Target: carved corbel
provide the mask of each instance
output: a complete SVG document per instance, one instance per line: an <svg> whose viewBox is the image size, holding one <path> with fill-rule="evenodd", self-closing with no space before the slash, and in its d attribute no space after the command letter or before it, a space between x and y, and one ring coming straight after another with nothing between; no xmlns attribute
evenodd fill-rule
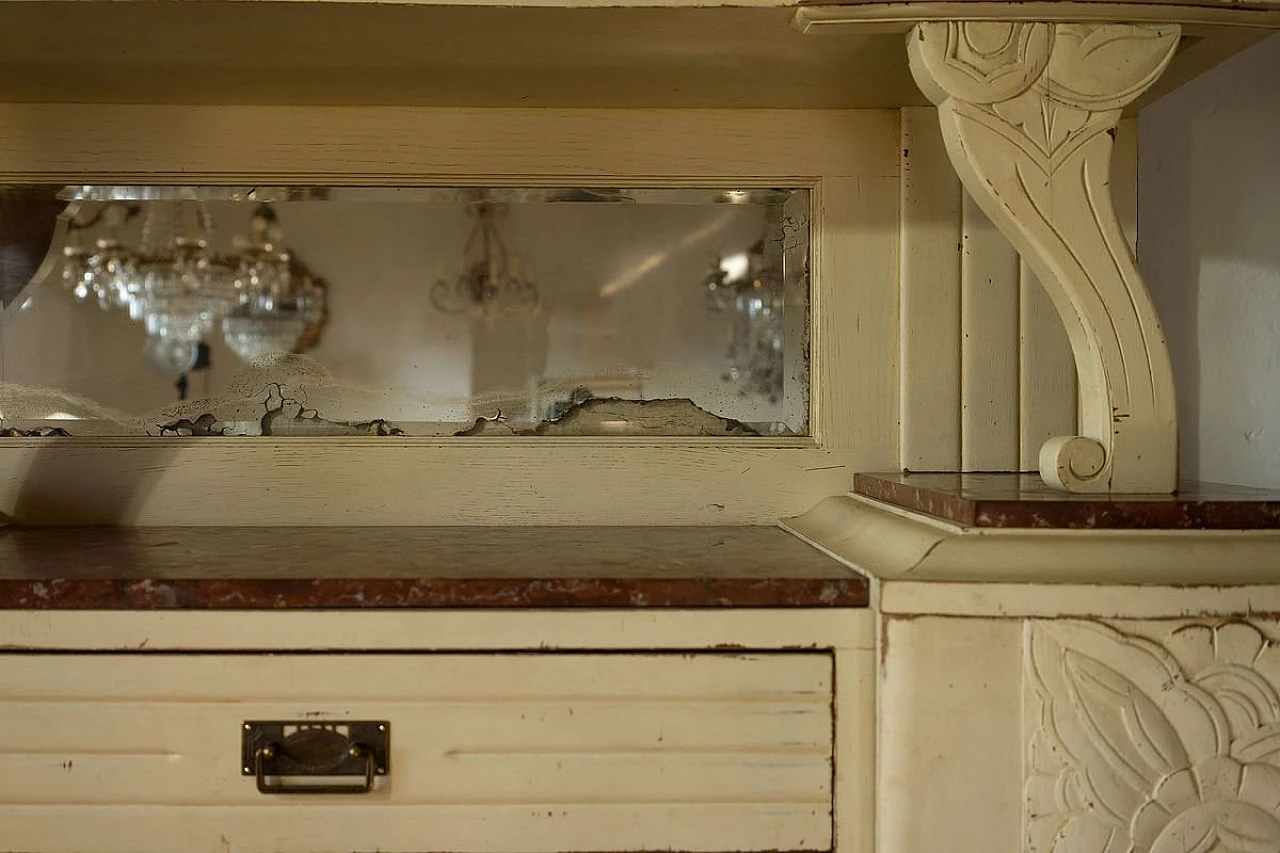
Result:
<svg viewBox="0 0 1280 853"><path fill-rule="evenodd" d="M1178 447L1173 377L1165 340L1156 312L1117 219L1110 190L1110 168L1114 134L1122 109L1158 79L1175 52L1181 31L1174 25L1076 24L1029 22L937 22L917 24L908 36L912 75L936 106L950 158L969 194L1019 251L1046 288L1068 331L1080 381L1080 435L1052 438L1040 450L1040 472L1046 483L1077 492L1168 493L1176 488Z"/></svg>

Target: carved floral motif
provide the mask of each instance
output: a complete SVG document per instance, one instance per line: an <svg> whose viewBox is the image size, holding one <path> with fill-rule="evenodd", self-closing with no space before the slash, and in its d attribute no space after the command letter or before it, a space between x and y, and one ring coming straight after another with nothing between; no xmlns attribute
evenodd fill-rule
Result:
<svg viewBox="0 0 1280 853"><path fill-rule="evenodd" d="M1280 850L1280 646L1250 622L1187 626L1173 632L1163 645L1122 633L1094 621L1029 621L1026 636L1026 763L1024 849L1029 853L1275 853Z"/></svg>
<svg viewBox="0 0 1280 853"><path fill-rule="evenodd" d="M1177 438L1172 371L1158 318L1116 216L1110 194L1112 138L1123 106L1133 101L1161 75L1177 47L1180 31L1176 25L1072 24L1033 22L934 22L917 24L908 40L913 75L936 105L950 158L973 199L1019 250L1051 295L1071 340L1081 387L1081 435L1052 438L1042 451L1040 470L1046 482L1075 491L1169 492L1177 485Z"/></svg>

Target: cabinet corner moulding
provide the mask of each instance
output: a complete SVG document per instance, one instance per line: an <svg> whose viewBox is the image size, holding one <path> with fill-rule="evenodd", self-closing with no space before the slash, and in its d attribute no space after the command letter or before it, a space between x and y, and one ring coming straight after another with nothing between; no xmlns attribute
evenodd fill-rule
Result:
<svg viewBox="0 0 1280 853"><path fill-rule="evenodd" d="M918 23L907 36L910 65L917 83L936 106L949 158L973 199L1013 244L1047 290L1070 338L1080 384L1079 434L1052 438L1041 447L1040 474L1048 484L1077 493L1170 493L1176 488L1178 440L1172 370L1162 327L1114 209L1109 181L1115 131L1122 109L1156 81L1174 55L1181 35L1178 25L1082 24L1034 22L946 22Z"/></svg>
<svg viewBox="0 0 1280 853"><path fill-rule="evenodd" d="M1267 620L1183 624L1157 642L1097 622L1081 620L1031 620L1026 625L1023 680L1025 749L1023 849L1026 853L1212 853L1249 853L1280 850L1280 644L1273 638L1277 623Z"/></svg>

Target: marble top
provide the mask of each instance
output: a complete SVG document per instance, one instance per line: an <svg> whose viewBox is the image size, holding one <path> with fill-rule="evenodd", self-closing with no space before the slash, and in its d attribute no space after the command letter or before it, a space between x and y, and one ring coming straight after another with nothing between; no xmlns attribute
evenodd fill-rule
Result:
<svg viewBox="0 0 1280 853"><path fill-rule="evenodd" d="M855 475L854 490L857 494L971 528L1223 530L1266 530L1280 528L1280 492L1240 486L1186 482L1173 495L1089 495L1068 493L1047 486L1036 474L887 473Z"/></svg>
<svg viewBox="0 0 1280 853"><path fill-rule="evenodd" d="M0 530L0 609L270 609L303 608L577 608L862 607L868 604L868 581L788 533L773 527L214 528L12 528Z"/></svg>

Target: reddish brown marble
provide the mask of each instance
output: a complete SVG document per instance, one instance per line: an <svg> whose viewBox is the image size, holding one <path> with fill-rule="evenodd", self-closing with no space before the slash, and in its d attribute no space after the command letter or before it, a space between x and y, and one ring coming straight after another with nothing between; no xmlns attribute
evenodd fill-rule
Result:
<svg viewBox="0 0 1280 853"><path fill-rule="evenodd" d="M0 609L575 608L862 607L868 604L867 580L777 528L288 528L0 529Z"/></svg>
<svg viewBox="0 0 1280 853"><path fill-rule="evenodd" d="M854 491L858 494L964 526L982 528L1243 530L1280 528L1280 492L1237 486L1185 482L1174 495L1090 495L1072 494L1050 488L1035 474L892 473L855 475Z"/></svg>

